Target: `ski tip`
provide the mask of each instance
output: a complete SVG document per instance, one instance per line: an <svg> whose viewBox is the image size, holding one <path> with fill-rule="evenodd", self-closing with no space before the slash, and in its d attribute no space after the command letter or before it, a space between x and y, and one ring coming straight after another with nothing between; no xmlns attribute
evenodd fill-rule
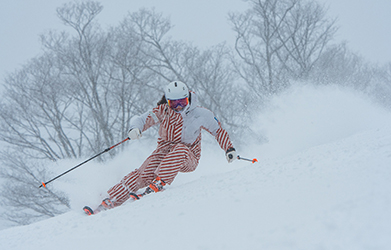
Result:
<svg viewBox="0 0 391 250"><path fill-rule="evenodd" d="M258 161L255 157L252 161L252 163L258 162Z"/></svg>
<svg viewBox="0 0 391 250"><path fill-rule="evenodd" d="M88 215L90 216L91 215L95 213L93 211L90 207L86 206L84 207L83 208L84 212Z"/></svg>
<svg viewBox="0 0 391 250"><path fill-rule="evenodd" d="M133 193L128 194L130 195L130 199L131 198L134 200L139 200L140 198L137 194Z"/></svg>
<svg viewBox="0 0 391 250"><path fill-rule="evenodd" d="M40 186L39 187L39 188L43 187L46 188L46 185L43 181Z"/></svg>

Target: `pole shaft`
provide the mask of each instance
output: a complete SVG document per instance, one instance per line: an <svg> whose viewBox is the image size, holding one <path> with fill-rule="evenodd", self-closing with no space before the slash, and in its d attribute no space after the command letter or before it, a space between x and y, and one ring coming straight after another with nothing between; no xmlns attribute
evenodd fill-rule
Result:
<svg viewBox="0 0 391 250"><path fill-rule="evenodd" d="M53 181L70 172L84 164L107 152L117 146L123 143L128 140L130 140L130 138L127 138L122 141L108 148L96 155L88 159L74 167L68 170L52 179L46 182L41 184L39 187L40 188L44 186L45 188L46 186L46 185Z"/></svg>
<svg viewBox="0 0 391 250"><path fill-rule="evenodd" d="M252 159L249 159L241 157L238 155L237 158L238 160L242 160L249 161L253 163L257 162L258 160L255 158L251 160Z"/></svg>

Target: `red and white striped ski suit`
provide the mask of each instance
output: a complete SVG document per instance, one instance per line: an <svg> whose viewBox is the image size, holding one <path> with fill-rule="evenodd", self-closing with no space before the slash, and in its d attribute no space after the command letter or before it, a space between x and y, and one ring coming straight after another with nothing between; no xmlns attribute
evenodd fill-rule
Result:
<svg viewBox="0 0 391 250"><path fill-rule="evenodd" d="M171 184L176 176L180 172L191 172L195 170L198 164L201 154L201 129L205 129L215 137L221 148L225 151L232 147L228 134L221 126L219 122L211 111L205 108L198 106L196 95L192 92L190 106L180 114L169 108L167 104L163 104L156 107L151 111L140 116L134 117L131 121L131 128L139 128L142 132L154 125L160 124L159 133L158 146L139 168L128 174L117 184L107 191L115 206L120 205L128 199L130 192L135 192L140 189L146 187L158 176L168 184Z"/></svg>

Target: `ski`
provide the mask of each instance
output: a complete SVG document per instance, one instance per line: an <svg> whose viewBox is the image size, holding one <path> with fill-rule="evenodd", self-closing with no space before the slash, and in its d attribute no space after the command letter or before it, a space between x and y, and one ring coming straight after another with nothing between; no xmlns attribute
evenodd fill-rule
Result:
<svg viewBox="0 0 391 250"><path fill-rule="evenodd" d="M139 194L133 193L129 193L129 198L133 201L139 200L141 198L151 193L155 193L160 192L165 190L164 187L166 183L158 177L154 180L154 182L149 185L145 190L144 192ZM83 207L83 211L89 216L95 214L99 213L99 212L114 208L114 204L109 198L105 198L97 208L93 210L91 207L87 206Z"/></svg>
<svg viewBox="0 0 391 250"><path fill-rule="evenodd" d="M94 212L89 206L85 206L84 208L83 206L83 210L87 215L91 215L95 213Z"/></svg>
<svg viewBox="0 0 391 250"><path fill-rule="evenodd" d="M107 198L102 201L102 202L96 209L92 209L92 208L88 206L84 206L83 209L83 210L87 216L88 214L88 216L97 214L103 211L105 211L114 208L114 206L112 202L109 198ZM140 199L141 196L138 195L134 193L130 193L130 198L134 201ZM141 193L140 195L142 195Z"/></svg>
<svg viewBox="0 0 391 250"><path fill-rule="evenodd" d="M83 211L88 215L91 215L99 213L99 212L114 208L114 204L112 202L109 198L105 198L101 203L96 209L92 209L91 207L87 206L83 207Z"/></svg>

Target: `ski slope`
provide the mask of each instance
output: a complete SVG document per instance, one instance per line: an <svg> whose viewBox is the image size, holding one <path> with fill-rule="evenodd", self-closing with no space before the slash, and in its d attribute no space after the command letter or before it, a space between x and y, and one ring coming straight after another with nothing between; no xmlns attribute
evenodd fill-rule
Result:
<svg viewBox="0 0 391 250"><path fill-rule="evenodd" d="M391 249L391 114L372 103L364 97L347 90L330 87L300 87L275 98L268 109L256 116L253 127L255 132L265 136L267 142L236 147L242 157L257 157L260 162L253 164L242 161L227 164L223 153L215 143L204 143L201 162L197 170L190 174L180 174L166 191L148 196L139 201L126 203L120 207L88 218L82 212L83 205L93 205L101 201L99 195L143 161L154 148L153 144L144 140L130 143L128 149L113 160L105 164L93 162L54 183L55 187L67 192L71 198L72 210L60 216L25 226L14 227L0 231L0 249L65 249L168 249L172 250L213 249L271 249L275 250L352 249ZM69 168L74 162L67 161L60 164L63 169Z"/></svg>

